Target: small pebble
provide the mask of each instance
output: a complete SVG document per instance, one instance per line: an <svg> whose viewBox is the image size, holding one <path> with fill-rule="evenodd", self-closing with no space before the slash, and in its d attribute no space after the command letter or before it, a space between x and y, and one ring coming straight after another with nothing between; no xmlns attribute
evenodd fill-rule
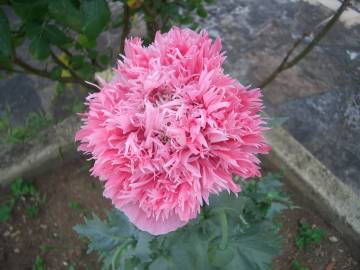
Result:
<svg viewBox="0 0 360 270"><path fill-rule="evenodd" d="M20 234L20 231L18 230L16 231L9 236L12 238L14 238Z"/></svg>
<svg viewBox="0 0 360 270"><path fill-rule="evenodd" d="M63 261L63 265L66 266L68 266L68 263L65 261Z"/></svg>
<svg viewBox="0 0 360 270"><path fill-rule="evenodd" d="M41 223L40 228L46 230L47 229L47 225L43 224L42 225Z"/></svg>
<svg viewBox="0 0 360 270"><path fill-rule="evenodd" d="M318 257L324 257L325 253L324 252L321 248L322 247L317 248L315 251L315 255Z"/></svg>
<svg viewBox="0 0 360 270"><path fill-rule="evenodd" d="M340 249L339 250L340 253L344 253L344 250Z"/></svg>
<svg viewBox="0 0 360 270"><path fill-rule="evenodd" d="M333 270L336 264L336 261L332 260L332 262L331 262L326 266L325 270Z"/></svg>
<svg viewBox="0 0 360 270"><path fill-rule="evenodd" d="M69 250L68 254L67 252L68 256L69 257L77 257L81 256L82 252L82 249L79 247Z"/></svg>
<svg viewBox="0 0 360 270"><path fill-rule="evenodd" d="M17 248L15 248L14 251L14 253L18 254L19 252L20 254L20 250Z"/></svg>
<svg viewBox="0 0 360 270"><path fill-rule="evenodd" d="M327 239L329 239L329 241L335 243L339 241L337 237L333 236L331 236Z"/></svg>
<svg viewBox="0 0 360 270"><path fill-rule="evenodd" d="M58 234L57 233L53 233L53 235L56 239L58 236Z"/></svg>
<svg viewBox="0 0 360 270"><path fill-rule="evenodd" d="M10 235L10 231L4 231L6 232L2 235L5 237L8 237Z"/></svg>

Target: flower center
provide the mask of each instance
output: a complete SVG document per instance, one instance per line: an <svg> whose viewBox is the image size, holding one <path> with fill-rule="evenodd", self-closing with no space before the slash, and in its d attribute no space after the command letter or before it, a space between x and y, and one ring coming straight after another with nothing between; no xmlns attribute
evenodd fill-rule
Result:
<svg viewBox="0 0 360 270"><path fill-rule="evenodd" d="M172 100L172 92L168 86L163 86L165 87L161 87L155 88L150 92L148 96L148 100L155 106L158 106L163 104L171 100Z"/></svg>

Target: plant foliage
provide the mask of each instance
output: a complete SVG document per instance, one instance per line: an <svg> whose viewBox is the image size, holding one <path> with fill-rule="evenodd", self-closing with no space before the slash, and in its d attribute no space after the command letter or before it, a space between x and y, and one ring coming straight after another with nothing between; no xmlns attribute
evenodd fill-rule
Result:
<svg viewBox="0 0 360 270"><path fill-rule="evenodd" d="M121 212L115 209L108 213L107 221L103 221L95 215L91 218L85 220L85 224L78 225L74 228L80 235L89 239L89 252L95 251L99 253L104 269L120 270L141 269L156 270L177 269L185 270L200 269L209 270L222 269L229 270L233 269L262 270L269 269L273 258L279 253L281 242L275 218L283 209L291 206L290 199L280 192L281 186L278 175L269 174L260 181L254 180L247 183L243 182L243 191L238 197L224 192L216 196L211 197L209 206L203 206L200 216L181 229L168 234L155 237L134 227Z"/></svg>
<svg viewBox="0 0 360 270"><path fill-rule="evenodd" d="M38 213L41 205L44 201L45 197L41 196L40 193L31 182L25 182L22 178L18 178L11 184L10 188L11 194L10 198L0 204L0 222L6 222L11 216L13 210L16 204L20 203L24 205L27 215L31 217L35 217Z"/></svg>
<svg viewBox="0 0 360 270"><path fill-rule="evenodd" d="M28 115L24 124L19 126L13 126L11 122L10 111L6 111L4 116L0 117L0 144L4 143L5 144L17 144L29 139L36 137L39 133L41 131L46 128L50 126L53 121L41 113L31 113Z"/></svg>
<svg viewBox="0 0 360 270"><path fill-rule="evenodd" d="M323 239L325 235L325 233L322 229L315 227L314 228L304 221L300 220L298 223L298 232L295 239L295 243L298 249L307 250L311 244L319 244Z"/></svg>
<svg viewBox="0 0 360 270"><path fill-rule="evenodd" d="M302 266L300 262L298 260L294 260L291 265L293 270L310 270L308 267L304 266Z"/></svg>
<svg viewBox="0 0 360 270"><path fill-rule="evenodd" d="M44 258L43 260L41 257L37 256L35 260L34 264L32 268L32 270L46 270Z"/></svg>
<svg viewBox="0 0 360 270"><path fill-rule="evenodd" d="M124 41L130 32L133 22L139 19L145 20L148 32L145 38L147 43L152 41L157 30L168 31L172 25L184 25L196 27L195 16L206 17L207 13L204 4L213 1L195 0L109 0L82 0L78 1L70 0L4 0L0 9L0 69L9 72L26 72L57 81L61 84L60 89L66 83L76 83L88 87L92 86L85 81L93 80L95 72L105 69L113 52L122 53ZM103 32L120 27L122 32L119 48L105 48L100 53L97 43L99 37ZM23 55L26 50L31 57L47 64L33 65L34 61L25 62ZM124 12L112 11L109 5L120 6Z"/></svg>

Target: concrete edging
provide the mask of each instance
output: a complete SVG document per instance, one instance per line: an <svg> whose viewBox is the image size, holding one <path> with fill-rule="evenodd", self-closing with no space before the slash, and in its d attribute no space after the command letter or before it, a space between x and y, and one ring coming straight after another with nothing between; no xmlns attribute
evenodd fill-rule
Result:
<svg viewBox="0 0 360 270"><path fill-rule="evenodd" d="M273 148L269 155L263 156L264 164L273 169L284 169L285 178L288 183L299 192L308 202L309 207L313 207L323 218L340 232L347 243L352 249L354 254L359 256L360 252L360 198L346 185L339 179L324 165L318 160L283 128L275 128L266 134L267 141Z"/></svg>
<svg viewBox="0 0 360 270"><path fill-rule="evenodd" d="M32 177L54 168L55 168L78 155L75 150L74 134L80 127L80 119L76 116L71 116L60 123L40 133L37 139L26 142L20 145L16 145L0 151L0 185L5 186L18 177Z"/></svg>
<svg viewBox="0 0 360 270"><path fill-rule="evenodd" d="M284 129L280 127L269 131L266 135L268 142L273 148L270 154L263 156L264 165L274 169L284 168L285 178L297 191L301 193L326 221L330 223L342 233L344 239L350 246L356 254L360 254L360 199L349 187L344 184L335 176L319 161ZM65 162L73 159L78 155L75 150L74 137L75 132L80 128L81 122L77 116L71 116L59 124L43 132L44 140L35 140L27 143L20 149L13 147L4 151L0 151L0 185L7 185L17 177L32 177L61 165Z"/></svg>

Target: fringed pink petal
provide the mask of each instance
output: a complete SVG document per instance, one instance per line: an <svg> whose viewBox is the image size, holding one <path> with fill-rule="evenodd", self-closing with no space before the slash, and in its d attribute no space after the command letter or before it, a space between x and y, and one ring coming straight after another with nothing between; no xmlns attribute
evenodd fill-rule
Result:
<svg viewBox="0 0 360 270"><path fill-rule="evenodd" d="M115 75L110 83L101 80L101 90L88 96L86 103L89 108L88 112L81 115L84 123L74 139L80 142L79 150L91 154L95 163L91 170L92 174L105 182L104 196L111 199L114 205L125 213L134 224L140 229L156 235L176 230L197 216L203 203L209 204L209 196L224 191L237 193L242 190L232 179L231 175L236 174L245 179L260 175L258 153L268 153L270 148L265 141L263 133L267 128L259 113L263 108L260 90L243 86L229 76L223 73L222 64L225 58L221 50L221 42L218 38L213 44L206 31L197 33L189 29L174 28L165 34L157 33L154 42L147 47L142 46L141 40L137 38L127 40L125 46L125 54L114 70Z"/></svg>

